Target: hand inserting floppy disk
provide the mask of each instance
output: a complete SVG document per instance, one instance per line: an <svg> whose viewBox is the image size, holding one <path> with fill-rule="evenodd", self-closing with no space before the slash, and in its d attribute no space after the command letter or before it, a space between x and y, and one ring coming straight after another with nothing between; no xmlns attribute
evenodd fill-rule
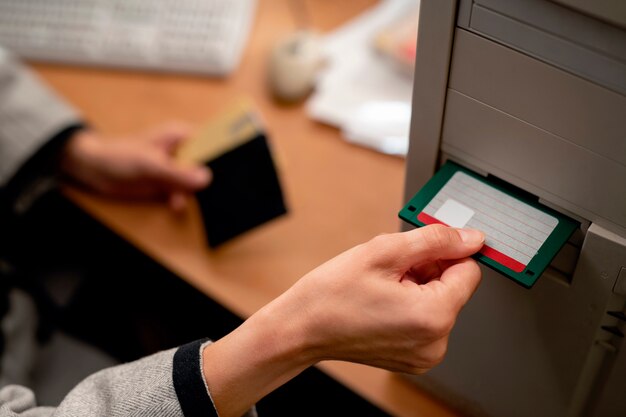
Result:
<svg viewBox="0 0 626 417"><path fill-rule="evenodd" d="M418 227L437 223L459 228L467 227L482 230L486 236L485 244L476 257L478 261L501 273L527 288L531 288L579 225L576 221L543 205L512 189L507 189L496 181L485 178L449 160L440 170L407 204L399 213L400 218Z"/></svg>
<svg viewBox="0 0 626 417"><path fill-rule="evenodd" d="M186 164L205 164L212 170L213 178L211 185L197 194L209 245L214 248L247 231L282 215L287 212L277 172L268 139L250 101L242 98L202 128L177 151L177 161Z"/></svg>

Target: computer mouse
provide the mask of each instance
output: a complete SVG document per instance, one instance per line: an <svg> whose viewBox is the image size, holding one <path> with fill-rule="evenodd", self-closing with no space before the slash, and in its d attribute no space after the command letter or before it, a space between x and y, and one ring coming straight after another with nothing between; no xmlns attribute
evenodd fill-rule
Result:
<svg viewBox="0 0 626 417"><path fill-rule="evenodd" d="M323 64L323 56L320 38L315 32L303 30L291 34L277 42L270 54L268 73L270 89L276 98L285 101L296 101L305 97L314 87L317 75Z"/></svg>

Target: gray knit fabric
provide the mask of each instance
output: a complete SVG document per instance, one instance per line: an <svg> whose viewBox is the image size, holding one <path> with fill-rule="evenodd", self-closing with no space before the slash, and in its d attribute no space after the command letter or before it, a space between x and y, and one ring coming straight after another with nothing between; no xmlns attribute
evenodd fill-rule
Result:
<svg viewBox="0 0 626 417"><path fill-rule="evenodd" d="M37 407L34 394L30 389L16 385L10 385L0 389L0 416L183 416L172 382L173 349L150 356L135 362L104 370L90 376L73 389L56 409L49 407ZM29 158L57 133L68 126L81 122L76 112L42 83L10 53L0 47L0 187L4 185Z"/></svg>
<svg viewBox="0 0 626 417"><path fill-rule="evenodd" d="M80 119L75 111L41 82L34 74L22 65L12 54L0 47L0 187L6 184L9 180L25 162L29 158L45 143L55 134L70 125L78 123Z"/></svg>
<svg viewBox="0 0 626 417"><path fill-rule="evenodd" d="M56 409L49 407L36 407L34 394L29 389L14 385L8 386L0 390L0 417L21 416L30 416L34 417L53 416L63 417L68 416L161 416L166 417L183 416L172 382L172 366L175 349L155 354L134 362L106 369L90 376L74 388Z"/></svg>

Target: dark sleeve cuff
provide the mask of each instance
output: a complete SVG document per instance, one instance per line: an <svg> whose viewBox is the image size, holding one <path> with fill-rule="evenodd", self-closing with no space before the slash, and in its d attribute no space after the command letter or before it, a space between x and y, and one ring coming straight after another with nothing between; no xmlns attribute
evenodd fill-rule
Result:
<svg viewBox="0 0 626 417"><path fill-rule="evenodd" d="M200 347L209 339L203 339L181 346L176 352L173 359L173 382L176 394L182 410L185 417L218 417L217 412L209 395L202 376L200 352Z"/></svg>
<svg viewBox="0 0 626 417"><path fill-rule="evenodd" d="M29 159L23 165L17 172L8 182L2 191L3 201L7 202L12 212L21 212L28 208L37 198L50 189L50 184L54 184L58 171L58 160L61 151L67 140L71 138L76 132L85 128L84 124L75 124L67 127L56 134Z"/></svg>

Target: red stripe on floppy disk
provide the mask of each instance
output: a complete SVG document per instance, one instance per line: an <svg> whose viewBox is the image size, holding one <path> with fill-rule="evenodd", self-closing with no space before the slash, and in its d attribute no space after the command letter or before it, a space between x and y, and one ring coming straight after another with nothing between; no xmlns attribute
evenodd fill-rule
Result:
<svg viewBox="0 0 626 417"><path fill-rule="evenodd" d="M526 267L526 265L491 247L486 245L484 245L482 249L478 252L493 260L516 272L523 272ZM425 224L442 224L448 226L448 225L424 212L420 212L417 217L418 220Z"/></svg>

